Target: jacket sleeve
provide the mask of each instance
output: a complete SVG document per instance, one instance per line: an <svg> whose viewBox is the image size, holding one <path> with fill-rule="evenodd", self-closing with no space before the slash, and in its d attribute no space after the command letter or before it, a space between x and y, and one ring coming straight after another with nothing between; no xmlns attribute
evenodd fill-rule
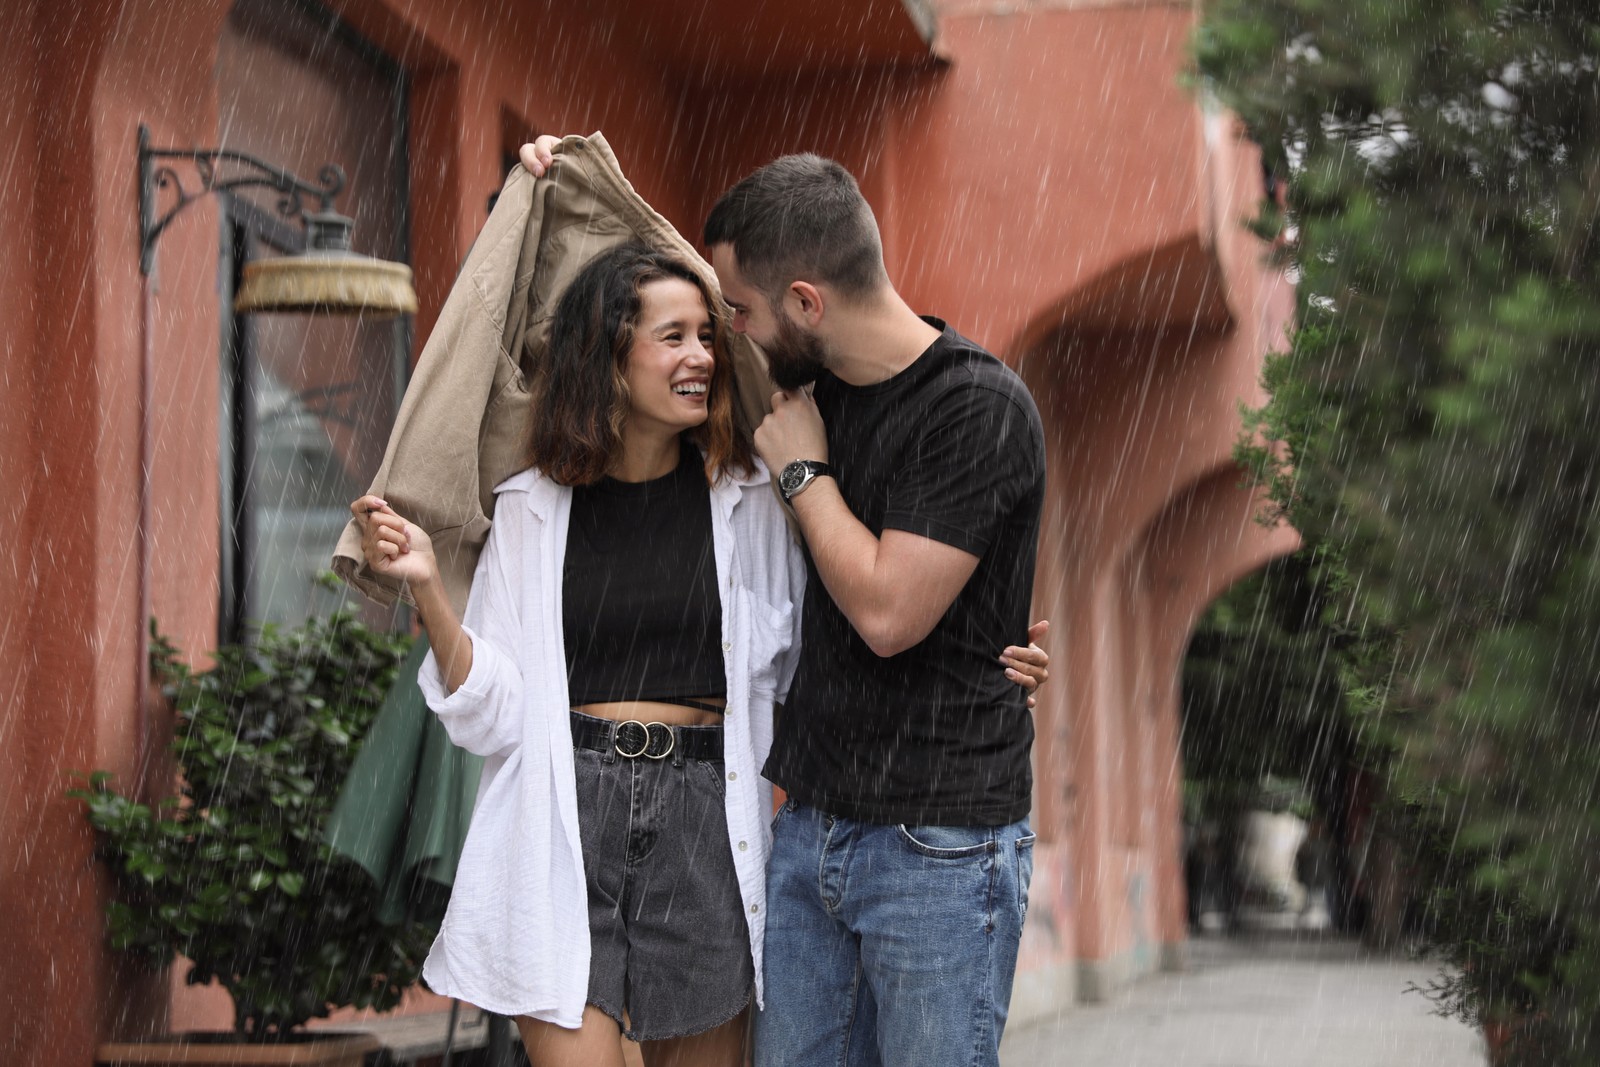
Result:
<svg viewBox="0 0 1600 1067"><path fill-rule="evenodd" d="M369 489L431 535L446 593L460 612L490 523L488 515L494 506L493 487L525 465L521 445L526 428L527 394L517 356L507 349L503 332L510 308L526 302L526 289L516 290L516 281L530 272L545 218L533 200L534 179L520 166L512 170L493 213L474 242L423 347L390 434L381 465ZM335 549L332 564L336 574L382 604L407 595L400 584L369 570L360 549L360 526L348 522Z"/></svg>
<svg viewBox="0 0 1600 1067"><path fill-rule="evenodd" d="M466 680L454 693L448 692L434 652L430 650L417 679L430 708L437 714L454 745L480 756L506 755L522 742L524 710L524 680L519 656L522 572L526 556L521 547L522 523L512 520L493 524L475 569L462 626L472 644L473 663Z"/></svg>

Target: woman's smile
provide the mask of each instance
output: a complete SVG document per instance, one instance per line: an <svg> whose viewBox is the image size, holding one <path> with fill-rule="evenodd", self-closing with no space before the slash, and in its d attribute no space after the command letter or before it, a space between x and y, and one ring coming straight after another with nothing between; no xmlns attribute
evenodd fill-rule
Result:
<svg viewBox="0 0 1600 1067"><path fill-rule="evenodd" d="M715 364L713 355L714 327L700 290L688 281L670 276L649 282L640 288L640 315L624 373L630 396L629 429L652 429L674 434L703 424L707 417L709 394Z"/></svg>

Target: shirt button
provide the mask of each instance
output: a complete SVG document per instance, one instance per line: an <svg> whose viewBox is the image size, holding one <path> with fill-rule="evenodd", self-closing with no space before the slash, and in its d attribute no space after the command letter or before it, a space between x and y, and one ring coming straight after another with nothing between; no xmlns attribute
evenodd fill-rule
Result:
<svg viewBox="0 0 1600 1067"><path fill-rule="evenodd" d="M730 652L733 646L731 642L725 642L721 645L724 652Z"/></svg>
<svg viewBox="0 0 1600 1067"><path fill-rule="evenodd" d="M752 914L757 914L759 911L759 905L752 905L750 909Z"/></svg>
<svg viewBox="0 0 1600 1067"><path fill-rule="evenodd" d="M728 774L728 781L735 781L737 778L737 773L730 771Z"/></svg>
<svg viewBox="0 0 1600 1067"><path fill-rule="evenodd" d="M746 841L741 841L737 844L740 851L746 851L748 847Z"/></svg>

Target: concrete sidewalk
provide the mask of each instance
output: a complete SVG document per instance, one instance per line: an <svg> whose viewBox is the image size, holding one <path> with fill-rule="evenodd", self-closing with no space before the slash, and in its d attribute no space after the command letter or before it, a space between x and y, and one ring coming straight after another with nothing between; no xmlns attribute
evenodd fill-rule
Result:
<svg viewBox="0 0 1600 1067"><path fill-rule="evenodd" d="M1189 970L1145 978L1113 1003L1072 1007L1053 1020L1007 1030L1001 1051L1002 1067L1283 1067L1485 1067L1482 1037L1463 1023L1431 1015L1431 1003L1419 994L1405 992L1409 984L1425 984L1438 968L1399 957L1369 954L1351 941L1256 937L1192 941Z"/></svg>

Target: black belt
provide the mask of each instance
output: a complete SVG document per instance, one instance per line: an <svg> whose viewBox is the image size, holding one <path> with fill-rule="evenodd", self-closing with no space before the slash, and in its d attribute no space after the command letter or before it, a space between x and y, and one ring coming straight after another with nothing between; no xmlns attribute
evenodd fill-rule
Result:
<svg viewBox="0 0 1600 1067"><path fill-rule="evenodd" d="M636 720L616 721L587 715L574 711L569 716L574 747L603 752L613 751L626 758L662 759L673 756L694 760L719 761L723 759L723 727L719 725L693 726L673 726L658 722L643 723Z"/></svg>

